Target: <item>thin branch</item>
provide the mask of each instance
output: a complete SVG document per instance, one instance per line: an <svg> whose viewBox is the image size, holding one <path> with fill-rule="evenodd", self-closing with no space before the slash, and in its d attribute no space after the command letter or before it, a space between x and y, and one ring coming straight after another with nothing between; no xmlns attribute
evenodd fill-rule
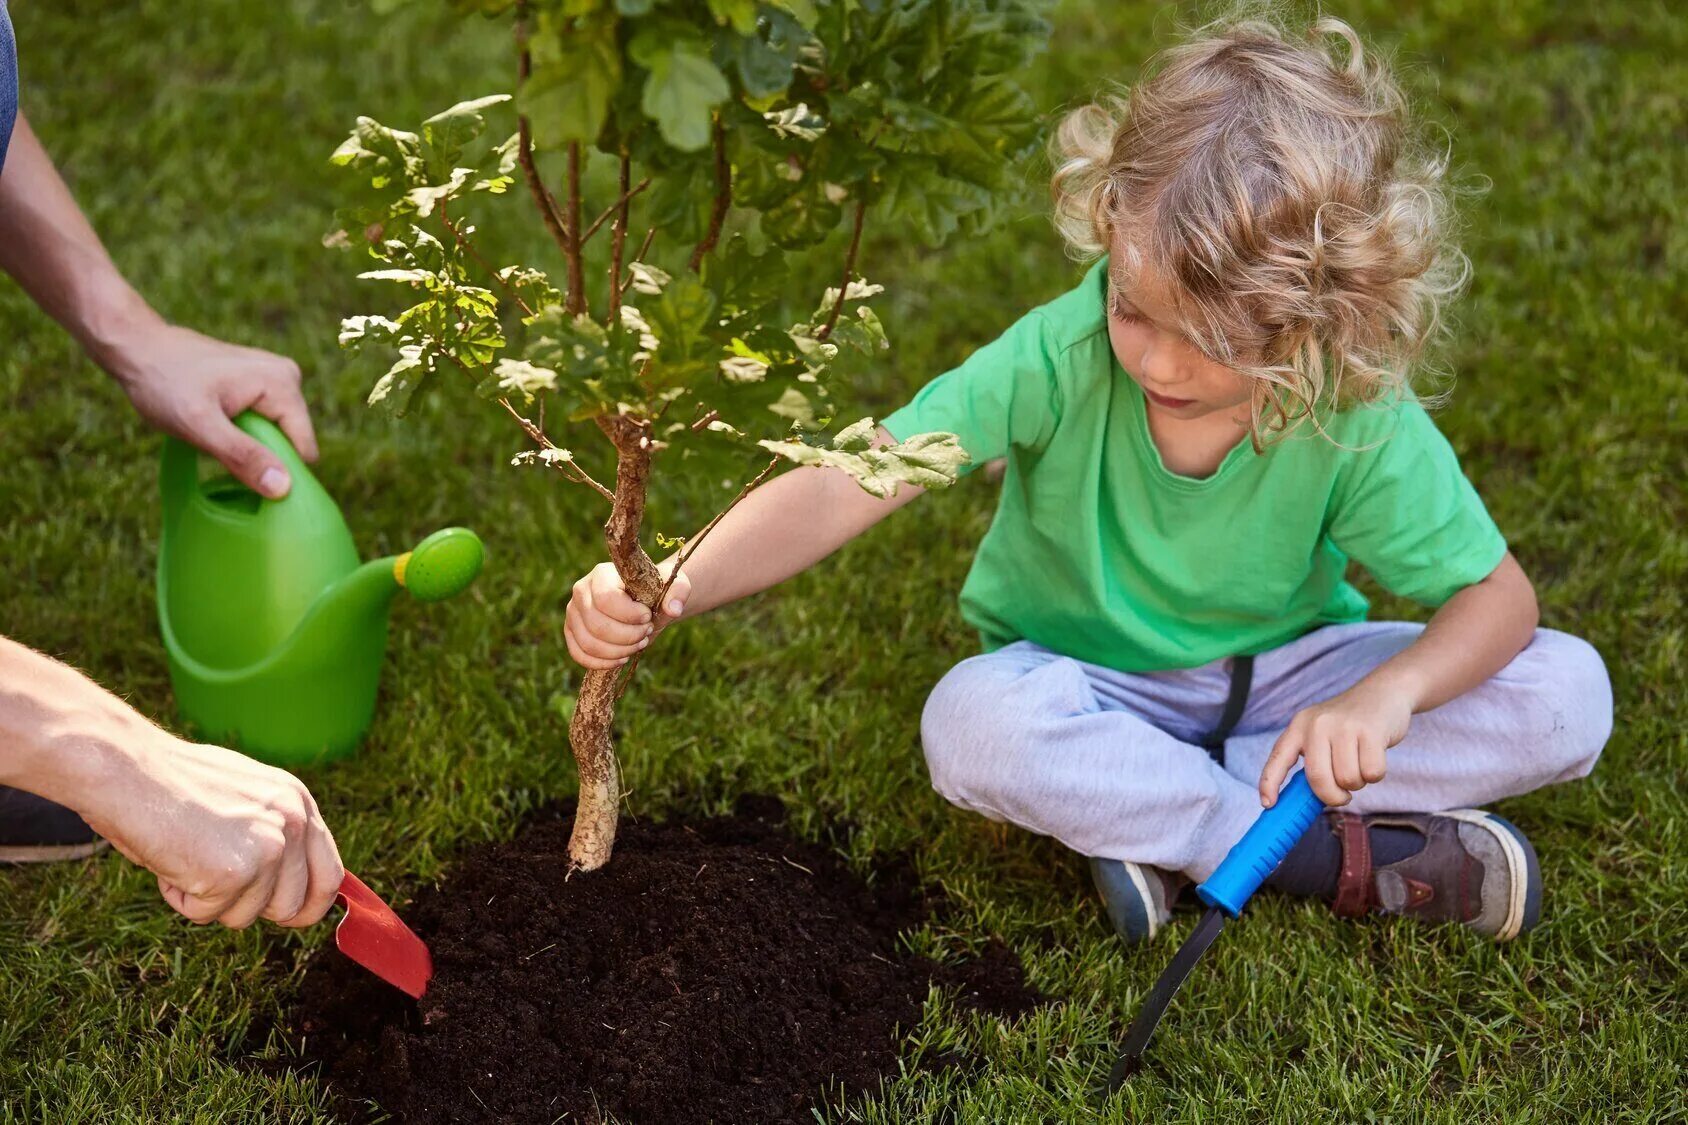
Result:
<svg viewBox="0 0 1688 1125"><path fill-rule="evenodd" d="M727 157L724 122L717 113L714 125L714 158L716 193L708 228L690 258L689 267L694 273L699 270L705 257L717 244L731 201L731 172Z"/></svg>
<svg viewBox="0 0 1688 1125"><path fill-rule="evenodd" d="M617 214L612 231L612 248L610 264L608 268L609 318L613 324L617 319L623 291L620 282L629 206L632 197L638 189L629 190L628 183L630 176L630 157L624 149L619 158L619 185L621 192L620 198L612 210ZM604 219L601 215L593 225L594 229ZM650 182L648 178L640 183L640 189Z"/></svg>
<svg viewBox="0 0 1688 1125"><path fill-rule="evenodd" d="M570 481L588 485L613 504L615 494L593 478L576 462L552 461L548 463L559 469ZM543 449L553 450L558 448L541 429L515 409L506 397L501 396L498 401L523 429L531 439Z"/></svg>
<svg viewBox="0 0 1688 1125"><path fill-rule="evenodd" d="M778 465L781 459L775 456L760 473L742 488L735 498L693 537L685 543L658 594L653 612L660 612L668 593L682 568L705 538L736 506L765 481ZM631 680L645 651L640 649L627 664L615 697L618 702Z"/></svg>
<svg viewBox="0 0 1688 1125"><path fill-rule="evenodd" d="M694 432L700 431L711 423L719 418L719 412L715 409L710 409L707 413L690 424L690 429Z"/></svg>
<svg viewBox="0 0 1688 1125"><path fill-rule="evenodd" d="M645 257L654 241L656 229L653 225L647 232L633 261L644 261ZM630 273L622 282L619 288L623 295L632 282L633 278Z"/></svg>
<svg viewBox="0 0 1688 1125"><path fill-rule="evenodd" d="M564 216L568 242L566 253L568 276L567 310L576 315L589 311L583 271L581 225L582 200L581 181L583 158L580 142L576 141L569 144L567 150L567 201Z"/></svg>
<svg viewBox="0 0 1688 1125"><path fill-rule="evenodd" d="M590 239L602 225L620 211L635 197L647 188L652 181L647 177L629 189L625 177L621 183L621 197L589 224L581 236L583 242ZM623 154L624 161L628 158Z"/></svg>
<svg viewBox="0 0 1688 1125"><path fill-rule="evenodd" d="M525 115L518 115L518 158L527 184L546 227L558 246L566 254L568 249L567 238L555 200L544 185L534 162L532 138L529 120ZM526 3L519 4L516 25L516 36L519 50L518 61L518 92L531 73L531 55L527 46Z"/></svg>
<svg viewBox="0 0 1688 1125"><path fill-rule="evenodd" d="M558 449L541 429L515 409L506 396L500 396L496 401L506 410L530 438L543 449ZM588 485L613 504L615 495L589 475L583 467L574 462L548 462L563 472L566 478L576 483ZM436 353L450 360L471 377L475 378L475 372L458 357L442 349L435 349Z"/></svg>
<svg viewBox="0 0 1688 1125"><path fill-rule="evenodd" d="M469 253L508 294L517 305L530 317L534 315L534 311L523 299L520 295L480 253L454 223L449 218L443 200L439 209L439 217L442 224L451 234L459 248Z"/></svg>
<svg viewBox="0 0 1688 1125"><path fill-rule="evenodd" d="M865 214L866 199L858 199L854 212L852 236L845 259L837 297L826 322L816 335L816 339L825 340L830 336L840 317L846 298L860 244Z"/></svg>

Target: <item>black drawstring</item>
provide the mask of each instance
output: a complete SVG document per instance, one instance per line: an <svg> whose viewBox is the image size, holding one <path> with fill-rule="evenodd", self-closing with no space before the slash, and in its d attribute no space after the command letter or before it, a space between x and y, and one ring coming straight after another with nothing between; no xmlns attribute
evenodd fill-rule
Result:
<svg viewBox="0 0 1688 1125"><path fill-rule="evenodd" d="M1232 659L1229 692L1225 707L1217 727L1200 743L1216 762L1223 765L1225 741L1231 734L1242 717L1248 701L1252 684L1254 657L1250 655L1242 655Z"/></svg>

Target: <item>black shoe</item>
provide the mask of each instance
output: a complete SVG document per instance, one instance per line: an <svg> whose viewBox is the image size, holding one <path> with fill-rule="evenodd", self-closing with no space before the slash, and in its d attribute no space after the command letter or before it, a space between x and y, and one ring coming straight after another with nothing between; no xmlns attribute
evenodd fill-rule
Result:
<svg viewBox="0 0 1688 1125"><path fill-rule="evenodd" d="M12 864L61 861L82 858L102 849L108 845L77 813L53 802L22 790L0 786L0 863Z"/></svg>

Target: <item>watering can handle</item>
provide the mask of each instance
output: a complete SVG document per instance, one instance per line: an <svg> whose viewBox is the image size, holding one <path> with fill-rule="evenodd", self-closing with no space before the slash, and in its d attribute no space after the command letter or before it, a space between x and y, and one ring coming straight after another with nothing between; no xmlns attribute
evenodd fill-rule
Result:
<svg viewBox="0 0 1688 1125"><path fill-rule="evenodd" d="M166 437L161 460L161 487L164 517L167 524L173 523L189 499L200 488L199 469L200 451L193 445L174 437ZM308 474L308 469L280 428L268 419L249 409L232 420L235 425L277 456L293 481L298 482ZM264 501L274 503L286 501L286 496L279 501Z"/></svg>

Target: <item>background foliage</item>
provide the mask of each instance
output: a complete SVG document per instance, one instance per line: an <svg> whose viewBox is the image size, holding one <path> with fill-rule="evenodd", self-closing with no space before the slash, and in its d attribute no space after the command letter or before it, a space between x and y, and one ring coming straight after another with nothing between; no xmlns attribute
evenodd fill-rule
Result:
<svg viewBox="0 0 1688 1125"><path fill-rule="evenodd" d="M1212 953L1157 1042L1155 1070L1106 1115L1112 1120L1681 1120L1688 1039L1683 950L1688 934L1688 707L1679 688L1688 669L1685 214L1688 27L1666 4L1436 1L1411 8L1369 0L1337 9L1410 63L1410 85L1452 131L1460 163L1494 183L1468 210L1477 285L1460 312L1456 395L1441 420L1542 594L1546 624L1588 635L1609 659L1618 695L1619 728L1593 779L1504 804L1540 847L1549 884L1544 928L1515 947L1397 924L1342 924L1309 905L1264 898ZM324 157L357 112L418 121L466 91L502 89L510 61L503 32L411 7L386 17L351 15L335 0L177 5L14 2L27 110L125 269L166 312L197 327L295 354L310 374L328 481L367 555L406 548L419 531L463 521L486 535L491 564L470 599L397 615L381 717L362 757L311 777L352 865L388 888L431 879L455 846L509 833L523 812L572 783L561 734L569 683L555 680L565 585L602 555L576 492L507 468L506 422L429 404L399 427L370 416L362 401L375 370L346 368L333 328L368 293L318 241L339 198ZM1172 949L1124 952L1111 941L1076 860L1052 845L951 810L928 789L915 738L924 689L974 646L952 602L995 495L978 475L766 598L665 636L662 672L627 697L632 811L719 807L745 789L784 794L802 826L828 815L856 820L860 858L906 849L950 894L956 918L913 939L938 952L1001 934L1058 1003L1012 1028L960 1017L935 1000L908 1051L969 1050L983 1066L897 1080L879 1099L835 1116L881 1122L1079 1120L1105 1051ZM319 1088L242 1062L324 928L302 935L194 931L161 908L150 878L111 858L0 876L0 1120L325 1120ZM152 605L157 443L58 330L0 282L0 524L5 572L0 629L72 660L159 718L171 707ZM1046 226L1030 168L1021 220L930 260L918 245L868 245L872 276L895 284L879 310L897 347L866 383L861 411L879 414L1077 276ZM1131 71L1175 19L1148 7L1074 0L1057 8L1055 46L1026 75L1045 112ZM682 527L722 501L720 482L699 480L675 500ZM500 256L545 252L541 232L505 233Z"/></svg>

